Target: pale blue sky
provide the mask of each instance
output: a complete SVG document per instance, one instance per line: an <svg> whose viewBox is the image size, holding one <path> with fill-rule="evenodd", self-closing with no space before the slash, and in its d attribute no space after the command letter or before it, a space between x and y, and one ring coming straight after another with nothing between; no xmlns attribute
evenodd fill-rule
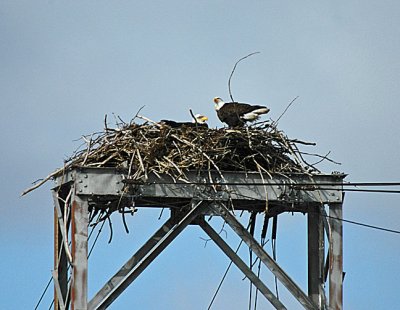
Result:
<svg viewBox="0 0 400 310"><path fill-rule="evenodd" d="M76 140L82 135L102 130L104 115L114 113L128 121L144 105L143 115L155 120L164 118L187 120L189 109L208 115L211 127L221 127L213 109L212 97L228 98L227 80L235 60L254 51L262 52L239 65L232 82L233 95L237 100L270 106L270 117L276 119L294 97L300 97L279 124L289 137L318 142L317 147L304 149L323 154L331 150L331 157L344 164L337 166L325 164L320 166L327 173L336 170L348 173L348 181L398 181L400 176L398 124L400 89L400 4L396 1L248 1L92 1L80 2L48 0L44 1L0 1L0 95L2 111L0 118L2 179L0 209L0 242L1 246L0 309L33 309L50 275L52 267L53 211L49 184L22 198L18 194L34 180L45 176L61 165L79 144ZM193 227L177 239L110 309L205 309L229 261L212 245L203 248L202 231ZM346 273L344 288L344 306L348 309L389 309L398 304L399 244L400 236L344 224L344 265ZM143 211L129 221L131 233L126 236L119 217L114 217L114 241L108 246L108 228L103 234L91 258L89 291L91 296L162 222L157 221L158 213ZM347 193L344 207L344 218L399 230L399 195ZM305 229L306 216L282 215L279 222L278 241L278 261L306 291ZM237 270L232 269L213 309L247 309L248 285ZM298 305L281 288L281 296L290 309L299 309ZM48 309L52 296L51 288L40 309ZM238 241L230 231L228 240L235 248ZM269 309L265 300L259 306Z"/></svg>

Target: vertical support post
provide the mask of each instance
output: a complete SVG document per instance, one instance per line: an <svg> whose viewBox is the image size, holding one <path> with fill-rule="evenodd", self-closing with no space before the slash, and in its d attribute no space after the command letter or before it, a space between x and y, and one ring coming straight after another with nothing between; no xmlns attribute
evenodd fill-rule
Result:
<svg viewBox="0 0 400 310"><path fill-rule="evenodd" d="M61 294L64 300L59 302L56 287L55 285L54 290L54 310L60 310L60 304L64 304L67 295L68 287L68 275L67 271L68 267L68 262L66 254L64 248L63 243L63 239L61 230L58 219L58 214L55 205L54 210L54 270L57 271ZM62 211L65 207L64 203L58 205L61 207ZM59 203L57 200L55 203Z"/></svg>
<svg viewBox="0 0 400 310"><path fill-rule="evenodd" d="M309 208L307 225L308 223L308 295L313 302L317 305L319 309L323 309L323 300L322 295L323 279L324 257L324 231L322 219L319 206L313 205Z"/></svg>
<svg viewBox="0 0 400 310"><path fill-rule="evenodd" d="M88 203L86 199L82 199L81 197L74 194L71 213L71 228L72 250L73 270L71 286L71 310L87 310L88 288L87 286L88 282L88 224L89 220L88 207Z"/></svg>
<svg viewBox="0 0 400 310"><path fill-rule="evenodd" d="M342 203L333 203L329 205L329 221L331 229L331 234L329 250L330 250L329 261L329 309L336 310L342 309L343 305L343 238L342 215Z"/></svg>

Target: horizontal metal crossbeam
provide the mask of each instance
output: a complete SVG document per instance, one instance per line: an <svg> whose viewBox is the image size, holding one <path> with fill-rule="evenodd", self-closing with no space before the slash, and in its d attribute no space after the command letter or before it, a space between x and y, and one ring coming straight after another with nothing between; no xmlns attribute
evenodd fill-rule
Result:
<svg viewBox="0 0 400 310"><path fill-rule="evenodd" d="M227 200L241 202L252 201L256 200L262 203L266 201L270 204L277 204L298 205L310 203L342 203L342 188L344 175L322 175L289 174L285 175L275 174L262 174L255 172L223 172L222 175L216 172L201 175L193 171L186 172L185 180L173 180L169 175L158 175L150 174L145 182L140 182L136 180L130 180L127 171L115 168L80 168L76 167L59 176L55 180L57 187L73 182L76 188L76 195L120 197L121 196L135 196L138 200L165 199L191 199L195 197L202 200Z"/></svg>

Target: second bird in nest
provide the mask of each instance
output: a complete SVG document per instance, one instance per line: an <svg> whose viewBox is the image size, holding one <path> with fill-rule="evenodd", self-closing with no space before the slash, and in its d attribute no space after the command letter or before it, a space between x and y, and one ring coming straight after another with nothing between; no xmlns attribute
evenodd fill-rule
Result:
<svg viewBox="0 0 400 310"><path fill-rule="evenodd" d="M200 114L195 114L193 119L192 122L178 122L171 120L161 120L160 122L173 128L190 127L195 127L199 126L201 128L208 128L208 126L206 122L208 119L208 117Z"/></svg>

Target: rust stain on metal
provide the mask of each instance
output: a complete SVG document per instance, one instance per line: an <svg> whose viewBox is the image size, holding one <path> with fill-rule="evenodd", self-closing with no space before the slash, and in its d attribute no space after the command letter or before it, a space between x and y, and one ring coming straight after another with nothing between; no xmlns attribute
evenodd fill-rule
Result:
<svg viewBox="0 0 400 310"><path fill-rule="evenodd" d="M71 212L71 226L72 242L71 246L73 271L71 295L71 309L87 309L87 239L88 235L87 232L88 216L85 212L84 201L83 203L78 197L77 200L73 200Z"/></svg>
<svg viewBox="0 0 400 310"><path fill-rule="evenodd" d="M54 211L54 268L55 270L58 269L58 261L60 258L58 257L59 249L59 238L58 223L58 219L57 214L55 208ZM59 309L58 304L58 300L55 286L54 288L54 310L58 310Z"/></svg>
<svg viewBox="0 0 400 310"><path fill-rule="evenodd" d="M71 244L72 264L74 264L76 252L76 244L75 239L74 237L76 233L75 214L76 205L76 201L72 201L71 216L71 235L72 237ZM75 284L74 286L75 280L75 268L74 270L74 274L71 280L71 309L74 310L75 308L75 293L76 295L75 288Z"/></svg>

